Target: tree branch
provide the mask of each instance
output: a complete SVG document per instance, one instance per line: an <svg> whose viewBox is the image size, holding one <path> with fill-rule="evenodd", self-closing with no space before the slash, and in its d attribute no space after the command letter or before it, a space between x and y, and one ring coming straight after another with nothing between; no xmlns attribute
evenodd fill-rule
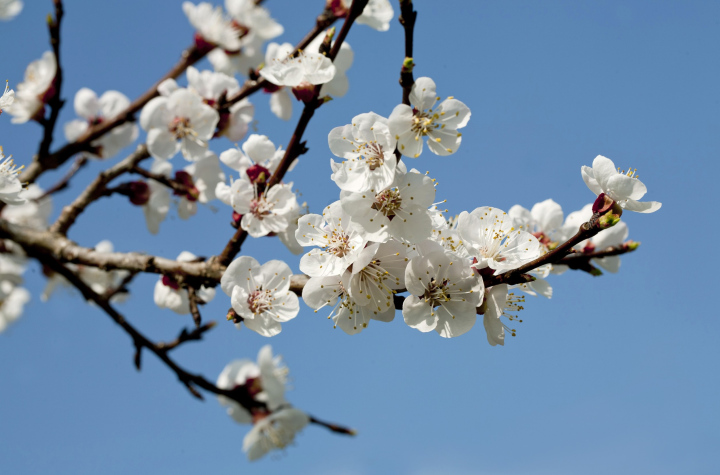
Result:
<svg viewBox="0 0 720 475"><path fill-rule="evenodd" d="M38 150L38 156L46 156L52 143L55 127L60 111L64 104L64 100L60 98L63 79L63 73L60 58L60 27L64 12L62 0L53 0L55 12L55 16L54 20L49 18L48 23L51 47L55 56L56 64L56 72L55 77L50 87L55 88L54 93L47 103L50 108L50 114L48 119L41 122L43 129L43 137Z"/></svg>
<svg viewBox="0 0 720 475"><path fill-rule="evenodd" d="M417 16L417 12L413 8L412 0L400 0L400 8L401 12L398 19L404 29L405 47L405 57L401 71L399 82L403 90L402 103L410 106L409 96L414 84L413 70L414 62L413 50L414 34L414 27Z"/></svg>

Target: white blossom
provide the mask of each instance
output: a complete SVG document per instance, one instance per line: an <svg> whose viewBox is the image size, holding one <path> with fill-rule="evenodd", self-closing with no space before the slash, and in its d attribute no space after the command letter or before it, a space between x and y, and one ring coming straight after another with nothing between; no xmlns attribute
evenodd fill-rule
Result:
<svg viewBox="0 0 720 475"><path fill-rule="evenodd" d="M629 235L629 231L626 223L623 220L615 225L601 231L590 239L590 245L595 252L602 251L609 247L621 245L626 241ZM593 262L611 273L618 273L621 262L619 254L614 256L608 256L600 258L594 258Z"/></svg>
<svg viewBox="0 0 720 475"><path fill-rule="evenodd" d="M174 82L166 81L157 88L162 95L154 98L147 103L141 112L140 121L142 128L148 132L147 137L148 152L155 158L166 160L171 158L180 150L185 158L190 161L198 160L202 157L207 149L207 141L212 138L219 120L219 116L217 111L203 102L202 97L190 90L183 88L178 88Z"/></svg>
<svg viewBox="0 0 720 475"><path fill-rule="evenodd" d="M246 453L249 460L256 460L260 458L270 451L276 449L283 449L292 443L297 432L303 429L310 421L309 416L300 410L293 408L286 408L268 415L256 422L252 429L245 437L243 441L243 451Z"/></svg>
<svg viewBox="0 0 720 475"><path fill-rule="evenodd" d="M9 84L6 80L6 87L3 93L0 97L0 113L14 102L15 96L14 90L9 89Z"/></svg>
<svg viewBox="0 0 720 475"><path fill-rule="evenodd" d="M433 153L443 156L452 154L456 152L461 142L461 135L457 130L464 127L469 121L471 114L470 109L463 103L451 97L444 100L434 109L435 104L440 98L436 93L436 86L432 78L422 77L416 80L412 88L409 99L413 107L403 104L396 106L389 118L389 129L398 141L398 150L405 156L416 158L422 153L424 136L428 136L428 146Z"/></svg>
<svg viewBox="0 0 720 475"><path fill-rule="evenodd" d="M181 288L177 281L172 277L167 275L162 275L155 285L153 298L156 305L161 308L167 308L179 314L186 314L190 313L189 298L187 289ZM199 299L206 303L211 301L215 295L215 288L202 286L196 293ZM196 259L195 255L186 251L182 251L178 256L176 260L180 262L190 262Z"/></svg>
<svg viewBox="0 0 720 475"><path fill-rule="evenodd" d="M305 52L299 52L295 55L291 55L292 50L288 51L287 44L281 45L270 43L266 55L266 65L259 71L260 75L273 84L280 86L298 87L303 83L313 85L328 83L334 77L336 69L329 57L317 53Z"/></svg>
<svg viewBox="0 0 720 475"><path fill-rule="evenodd" d="M467 250L478 261L473 265L478 269L489 267L499 272L516 268L540 256L541 250L538 239L528 232L517 230L513 227L512 219L503 211L496 208L486 207L480 207L470 213L464 212L459 215L458 230Z"/></svg>
<svg viewBox="0 0 720 475"><path fill-rule="evenodd" d="M237 24L234 24L231 18L227 17L220 6L215 7L211 4L207 2L202 2L196 5L186 0L182 5L183 10L193 27L197 30L199 35L208 43L228 51L239 51L242 45L241 40L241 31Z"/></svg>
<svg viewBox="0 0 720 475"><path fill-rule="evenodd" d="M484 288L483 280L470 266L469 261L446 251L438 244L428 240L422 250L422 254L412 258L405 272L405 282L409 295L403 303L403 316L406 323L411 327L423 332L436 331L444 338L456 337L469 331L475 323L477 314L477 307L482 304Z"/></svg>
<svg viewBox="0 0 720 475"><path fill-rule="evenodd" d="M30 299L30 294L26 289L16 286L8 280L2 280L0 283L0 333L2 333L9 325L17 320L22 314L24 306Z"/></svg>
<svg viewBox="0 0 720 475"><path fill-rule="evenodd" d="M281 323L288 321L296 317L299 311L299 302L297 297L289 288L292 271L287 264L278 260L271 260L261 266L254 258L247 256L242 256L230 264L221 278L221 287L226 294L231 297L232 307L239 316L243 318L243 322L247 327L263 336L270 337L278 334L281 330Z"/></svg>
<svg viewBox="0 0 720 475"><path fill-rule="evenodd" d="M77 119L67 123L64 129L66 139L71 142L75 141L92 126L114 118L120 113L127 109L131 101L123 94L117 91L108 91L98 98L95 92L87 88L82 88L76 94L74 100L74 108L77 115L83 118L82 120ZM109 158L114 156L122 149L130 145L138 138L138 128L136 124L128 122L118 126L92 142L92 146L98 148L99 156L103 158Z"/></svg>
<svg viewBox="0 0 720 475"><path fill-rule="evenodd" d="M499 284L487 290L485 298L486 305L483 320L484 326L486 330L488 342L493 346L500 345L504 345L505 333L506 331L510 332L512 336L516 336L516 330L509 327L500 319L504 318L513 322L515 321L522 322L516 315L509 312L517 312L524 309L519 303L524 303L524 297L516 297L513 292L509 292L508 284Z"/></svg>
<svg viewBox="0 0 720 475"><path fill-rule="evenodd" d="M320 95L327 95L335 97L341 97L345 95L349 88L349 81L346 74L353 62L354 58L354 53L348 42L344 40L333 62L335 69L335 74L331 80L323 85L320 91ZM319 53L320 47L324 40L324 35L318 35L307 47L305 51L313 53ZM333 41L331 47L336 43Z"/></svg>
<svg viewBox="0 0 720 475"><path fill-rule="evenodd" d="M193 67L188 67L187 74L189 88L201 96L206 104L214 107L218 102L223 94L228 98L240 91L238 80L223 73L206 70L200 72ZM226 136L231 142L241 141L246 134L250 123L253 119L254 107L246 98L231 105L228 112L222 113L219 118L217 135Z"/></svg>
<svg viewBox="0 0 720 475"><path fill-rule="evenodd" d="M312 277L318 277L332 275L340 275L354 262L365 247L367 240L360 231L352 225L350 217L342 208L340 201L336 201L324 209L322 215L308 214L299 218L296 238L299 244L306 247L311 246L320 246L303 255L300 261L300 270Z"/></svg>
<svg viewBox="0 0 720 475"><path fill-rule="evenodd" d="M271 345L265 345L259 351L256 363L246 359L233 361L224 367L216 382L217 388L234 391L243 391L253 399L266 405L267 409L274 411L287 403L284 396L285 388L289 372L280 356L273 356ZM218 396L218 400L222 405L227 407L228 414L237 422L243 424L252 424L252 415L247 409L226 396Z"/></svg>
<svg viewBox="0 0 720 475"><path fill-rule="evenodd" d="M361 15L356 19L356 23L360 24L364 24L378 31L386 31L389 29L390 23L394 15L394 11L389 0L369 0ZM352 3L352 0L341 0L345 7L349 9Z"/></svg>
<svg viewBox="0 0 720 475"><path fill-rule="evenodd" d="M644 213L650 213L659 210L662 204L654 201L646 202L636 201L646 195L647 187L639 180L635 169L625 172L616 167L612 161L604 156L599 155L594 159L592 167L582 166L581 171L583 179L589 188L597 195L604 193L619 204L624 209Z"/></svg>
<svg viewBox="0 0 720 475"><path fill-rule="evenodd" d="M0 20L11 20L21 12L23 8L23 2L20 0L0 0Z"/></svg>
<svg viewBox="0 0 720 475"><path fill-rule="evenodd" d="M397 162L394 152L396 147L396 138L391 134L387 124L387 119L371 112L358 115L352 119L352 123L341 127L334 128L328 135L328 144L333 154L346 160L338 164L331 159L332 174L331 178L341 190L353 192L362 192L372 189L381 190L389 186L394 181Z"/></svg>
<svg viewBox="0 0 720 475"><path fill-rule="evenodd" d="M6 111L13 116L12 123L24 123L42 115L45 103L56 94L54 84L57 68L55 56L52 52L46 51L40 59L30 63L25 72L24 81L17 85L13 103L7 107Z"/></svg>
<svg viewBox="0 0 720 475"><path fill-rule="evenodd" d="M18 175L25 166L16 166L11 156L5 157L3 151L2 147L0 147L0 201L12 205L23 204L27 200L22 196L23 187Z"/></svg>
<svg viewBox="0 0 720 475"><path fill-rule="evenodd" d="M147 227L151 234L157 234L159 231L159 225L166 217L170 209L171 195L168 187L153 180L149 180L147 184L149 188L149 199L143 206L143 210ZM150 171L156 174L169 176L172 170L172 165L165 160L160 160L156 159L151 167Z"/></svg>
<svg viewBox="0 0 720 475"><path fill-rule="evenodd" d="M0 212L1 217L11 223L32 228L32 229L41 230L48 228L48 220L52 212L52 201L49 195L41 199L39 198L44 195L44 190L34 183L27 186L20 194L20 198L25 200L23 204L9 205L5 206Z"/></svg>
<svg viewBox="0 0 720 475"><path fill-rule="evenodd" d="M433 180L414 169L397 177L395 186L376 191L372 189L361 193L341 192L340 199L344 211L350 215L353 223L363 230L367 239L376 242L384 242L391 238L405 242L413 243L423 241L431 236L432 224L429 208L433 203L435 196L435 188Z"/></svg>
<svg viewBox="0 0 720 475"><path fill-rule="evenodd" d="M260 179L261 182L266 182L275 171L285 153L281 146L276 148L272 141L265 135L251 134L242 146L242 152L236 148L231 148L220 154L220 160L229 167L239 172L241 178L245 176L250 168L257 167L250 173L254 176L247 176L254 184L257 180L257 175L264 172L266 176Z"/></svg>

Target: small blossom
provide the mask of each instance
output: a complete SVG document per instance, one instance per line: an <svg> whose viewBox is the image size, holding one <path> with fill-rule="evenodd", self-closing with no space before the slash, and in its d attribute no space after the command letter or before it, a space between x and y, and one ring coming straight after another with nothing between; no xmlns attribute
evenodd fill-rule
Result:
<svg viewBox="0 0 720 475"><path fill-rule="evenodd" d="M0 99L0 115L3 110L10 106L14 101L14 90L10 90L8 82L6 80L6 87Z"/></svg>
<svg viewBox="0 0 720 475"><path fill-rule="evenodd" d="M540 256L541 248L538 239L530 233L521 230L517 230L513 227L512 219L504 212L496 208L486 207L476 208L472 213L462 212L459 217L458 230L467 250L478 261L473 265L477 270L488 267L499 272L516 268Z"/></svg>
<svg viewBox="0 0 720 475"><path fill-rule="evenodd" d="M394 15L394 11L391 4L388 0L369 0L361 15L356 19L356 23L360 24L364 24L378 31L386 31L389 29L390 23ZM345 7L349 10L352 0L341 0Z"/></svg>
<svg viewBox="0 0 720 475"><path fill-rule="evenodd" d="M504 345L505 331L510 332L512 336L516 336L516 330L507 326L500 318L504 318L512 322L516 321L522 322L516 315L509 312L517 312L524 309L519 303L524 303L524 297L516 297L513 292L509 292L508 284L502 284L494 286L486 291L485 301L486 305L483 321L486 330L488 342L493 346L500 345Z"/></svg>
<svg viewBox="0 0 720 475"><path fill-rule="evenodd" d="M6 111L13 116L12 123L23 123L41 116L44 111L44 106L56 93L54 83L57 70L57 65L55 55L47 50L40 59L30 63L25 72L24 81L17 86L13 103L7 107Z"/></svg>
<svg viewBox="0 0 720 475"><path fill-rule="evenodd" d="M319 246L319 248L313 249L302 257L300 261L300 270L312 277L319 277L331 275L340 275L354 262L365 247L367 240L360 231L353 226L349 215L343 210L340 202L336 201L325 208L322 215L310 214L301 217L298 222L298 229L296 233L296 239L301 246Z"/></svg>
<svg viewBox="0 0 720 475"><path fill-rule="evenodd" d="M25 203L26 199L22 196L23 187L18 176L24 166L17 167L14 162L12 156L4 157L2 146L0 148L0 201L7 204L16 205Z"/></svg>
<svg viewBox="0 0 720 475"><path fill-rule="evenodd" d="M168 187L153 180L149 180L147 184L149 188L149 197L143 206L143 210L147 227L151 234L157 234L159 231L159 225L166 217L170 209L171 195ZM168 161L155 159L150 171L156 174L169 176L172 171L172 166Z"/></svg>
<svg viewBox="0 0 720 475"><path fill-rule="evenodd" d="M0 215L4 219L11 223L27 227L38 230L45 230L48 226L48 221L52 211L52 201L50 196L46 196L41 199L45 192L42 188L35 184L29 184L27 188L20 192L19 197L25 200L24 204L8 205L1 210Z"/></svg>
<svg viewBox="0 0 720 475"><path fill-rule="evenodd" d="M179 314L186 314L190 313L189 298L187 289L181 288L178 282L172 276L164 275L160 277L155 286L153 299L156 305L161 308L167 308ZM196 292L199 299L206 303L211 301L215 295L215 289L203 286ZM196 259L195 255L186 251L182 251L176 260L180 262L190 262Z"/></svg>
<svg viewBox="0 0 720 475"><path fill-rule="evenodd" d="M371 112L354 117L351 124L335 128L328 134L328 143L332 153L346 160L339 164L331 160L331 165L333 172L331 178L342 190L352 192L363 192L371 189L380 190L390 186L395 177L397 162L394 152L396 147L396 140L387 126L387 119Z"/></svg>
<svg viewBox="0 0 720 475"><path fill-rule="evenodd" d="M229 18L225 16L221 7L213 7L210 3L202 2L197 5L187 1L182 4L183 10L191 24L197 31L201 38L198 42L200 47L204 47L207 42L210 50L214 45L230 52L239 51L242 45L241 41L241 37L244 33L240 27Z"/></svg>
<svg viewBox="0 0 720 475"><path fill-rule="evenodd" d="M328 83L334 77L336 69L331 60L327 57L318 53L300 52L292 56L285 46L272 43L268 46L268 54L265 59L271 56L264 67L259 71L260 75L273 84L280 86L297 87L304 84L315 85Z"/></svg>
<svg viewBox="0 0 720 475"><path fill-rule="evenodd" d="M389 129L398 141L398 150L405 156L416 158L422 153L424 136L428 136L428 145L432 153L443 156L452 154L456 152L461 142L461 135L457 130L464 127L469 121L471 114L470 109L463 103L451 97L442 101L437 108L433 109L434 105L440 98L436 93L436 86L432 78L422 77L415 80L410 97L410 101L413 107L403 104L396 106L389 118Z"/></svg>
<svg viewBox="0 0 720 475"><path fill-rule="evenodd" d="M0 0L0 20L11 20L21 12L23 8L23 2L20 0Z"/></svg>
<svg viewBox="0 0 720 475"><path fill-rule="evenodd" d="M252 461L260 458L270 451L276 449L283 449L292 443L297 432L303 429L310 421L309 416L300 410L293 408L286 408L268 415L256 422L252 429L246 436L243 441L243 450L247 455L248 459Z"/></svg>
<svg viewBox="0 0 720 475"><path fill-rule="evenodd" d="M659 210L662 204L654 201L646 202L636 201L646 195L647 187L639 180L635 170L630 170L626 173L617 168L611 160L603 156L599 155L594 159L592 167L583 166L581 170L583 179L589 188L597 195L604 193L619 204L624 209L644 213L650 213Z"/></svg>
<svg viewBox="0 0 720 475"><path fill-rule="evenodd" d="M21 287L17 287L7 279L0 281L0 333L2 333L9 325L17 320L22 314L24 306L30 299L30 293L25 289Z"/></svg>
<svg viewBox="0 0 720 475"><path fill-rule="evenodd" d="M117 91L107 91L99 99L95 92L87 88L82 88L75 95L74 104L75 112L84 120L74 120L66 124L64 130L67 141L74 142L91 127L114 118L120 113L126 110L131 101L124 95ZM134 142L138 135L138 126L133 123L126 123L116 127L96 140L92 144L98 151L98 156L102 158L111 158L121 150Z"/></svg>
<svg viewBox="0 0 720 475"><path fill-rule="evenodd" d="M276 335L281 332L281 323L288 321L296 317L299 311L299 302L297 296L289 290L292 271L284 262L277 260L271 260L261 266L253 257L243 256L230 263L221 280L221 287L226 294L231 297L231 303L233 308L243 320L244 325L261 335L268 337Z"/></svg>
<svg viewBox="0 0 720 475"><path fill-rule="evenodd" d="M403 318L408 325L423 332L436 331L444 338L456 337L469 331L475 324L478 306L482 304L484 288L483 280L470 266L468 261L445 251L439 244L428 241L421 255L412 258L405 272L406 288L411 295L406 298L403 304Z"/></svg>
<svg viewBox="0 0 720 475"><path fill-rule="evenodd" d="M349 81L346 74L353 62L354 54L350 45L346 41L342 43L337 55L333 61L335 68L335 74L331 80L323 85L320 91L320 96L327 95L334 97L341 97L345 95L349 88ZM307 46L306 52L319 53L319 49L324 39L324 35L319 35Z"/></svg>
<svg viewBox="0 0 720 475"><path fill-rule="evenodd" d="M174 82L165 81L158 88L162 96L151 99L143 109L140 116L140 124L148 133L147 139L148 151L154 158L166 160L171 158L180 150L185 158L190 161L195 161L203 157L208 146L206 142L212 138L219 120L218 111L204 103L201 97L196 93L188 89L178 88Z"/></svg>

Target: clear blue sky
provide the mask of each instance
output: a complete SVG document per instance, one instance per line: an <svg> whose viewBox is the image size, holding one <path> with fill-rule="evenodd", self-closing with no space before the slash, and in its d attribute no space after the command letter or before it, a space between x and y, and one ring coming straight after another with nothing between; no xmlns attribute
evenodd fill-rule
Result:
<svg viewBox="0 0 720 475"><path fill-rule="evenodd" d="M240 447L247 428L234 424L210 394L204 404L193 399L162 364L146 353L142 373L133 369L131 340L102 313L71 294L56 295L45 305L37 299L44 282L36 264L25 276L34 297L21 320L0 337L0 470L4 473L123 474L127 473L400 474L717 474L720 323L712 299L717 261L713 239L719 228L713 214L720 147L720 55L720 3L711 1L543 1L486 2L417 0L416 76L432 76L441 96L454 95L473 111L458 154L443 159L427 153L409 164L439 179L438 195L453 213L485 205L508 208L553 198L568 214L594 199L580 177L580 168L602 153L623 167L636 167L649 190L648 199L664 202L656 215L626 214L631 238L643 244L636 253L623 257L621 273L594 278L576 272L553 278L554 299L528 298L518 336L501 348L488 346L482 325L452 341L406 327L399 312L393 324L375 324L352 338L306 308L271 341L222 321L230 300L221 294L201 312L220 323L202 343L186 345L174 355L182 364L213 379L230 359L254 356L268 341L290 366L293 388L287 396L300 409L359 429L356 439L339 436L309 426L286 453L249 465ZM73 118L72 99L78 88L115 89L135 98L172 65L194 34L177 1L115 1L67 0L62 49L65 71L63 123ZM395 19L389 32L380 33L358 24L347 39L356 52L348 95L320 108L306 134L310 151L290 176L314 212L337 198L338 190L329 178L327 133L369 109L387 116L402 97L397 78L403 54L402 31ZM146 232L141 210L122 200L106 199L91 206L69 235L87 247L108 238L122 251L138 250L173 258L184 248L202 256L217 253L231 234L228 209L218 202L216 212L206 206L189 225L172 214L155 237ZM0 23L0 78L17 85L27 64L49 49L44 19L51 10L50 0L27 0L24 12L13 21ZM155 307L151 300L155 277L145 276L132 283L133 299L119 308L136 325L155 339L172 339L191 319ZM282 41L297 42L311 26L323 1L267 0L266 5L285 27ZM12 125L6 116L0 117L0 143L20 164L29 162L41 130L36 124ZM285 145L298 116L286 124L268 113L268 96L254 95L258 131ZM283 257L297 272L297 262L276 239L248 241L243 251L262 261ZM83 186L106 164L95 164L76 177ZM77 187L57 195L54 214L78 192ZM40 180L45 187L59 179L60 171ZM211 145L219 153L231 145L224 139Z"/></svg>

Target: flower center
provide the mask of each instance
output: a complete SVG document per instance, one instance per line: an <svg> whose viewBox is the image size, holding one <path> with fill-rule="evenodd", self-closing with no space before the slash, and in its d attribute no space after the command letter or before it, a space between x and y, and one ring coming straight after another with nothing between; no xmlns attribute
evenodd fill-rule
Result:
<svg viewBox="0 0 720 475"><path fill-rule="evenodd" d="M376 198L372 208L379 211L389 218L395 216L395 212L402 207L402 198L397 188L394 188L385 190L376 195Z"/></svg>
<svg viewBox="0 0 720 475"><path fill-rule="evenodd" d="M267 201L264 196L263 196L253 199L250 205L250 213L259 219L265 219L263 218L272 214L273 204Z"/></svg>
<svg viewBox="0 0 720 475"><path fill-rule="evenodd" d="M189 118L185 117L175 117L172 122L168 130L175 135L179 139L185 138L187 136L196 136L197 134L192 128L191 123Z"/></svg>
<svg viewBox="0 0 720 475"><path fill-rule="evenodd" d="M2 147L0 147L0 160L5 158L0 164L0 176L4 178L10 178L14 176L19 174L24 167L24 165L19 167L15 165L14 161L11 155L6 158L4 157Z"/></svg>
<svg viewBox="0 0 720 475"><path fill-rule="evenodd" d="M438 281L432 278L426 289L424 296L425 301L430 304L433 308L437 307L443 303L451 300L447 288L448 280Z"/></svg>
<svg viewBox="0 0 720 475"><path fill-rule="evenodd" d="M366 142L358 147L358 152L364 155L366 161L370 170L374 170L380 167L384 164L384 155L382 146L376 142Z"/></svg>
<svg viewBox="0 0 720 475"><path fill-rule="evenodd" d="M440 125L433 122L436 117L431 110L420 112L414 110L414 115L412 124L411 129L415 134L417 136L424 136L428 134L428 132L437 129Z"/></svg>
<svg viewBox="0 0 720 475"><path fill-rule="evenodd" d="M629 168L627 172L624 170L619 169L621 168L617 168L618 173L623 174L629 177L634 178L639 178L639 175L637 173L637 169L635 168L636 169Z"/></svg>
<svg viewBox="0 0 720 475"><path fill-rule="evenodd" d="M351 247L349 241L349 236L343 232L339 232L334 229L328 239L327 250L331 253L338 257L343 257L351 251Z"/></svg>
<svg viewBox="0 0 720 475"><path fill-rule="evenodd" d="M522 319L519 319L518 316L506 312L518 312L524 309L524 307L518 304L525 302L525 296L517 296L512 292L507 295L506 300L505 307L503 308L501 316L506 318L510 321L517 321L522 324ZM507 325L503 324L506 330L510 332L513 337L516 336L516 330L508 327Z"/></svg>
<svg viewBox="0 0 720 475"><path fill-rule="evenodd" d="M251 311L255 314L260 314L272 308L272 302L273 300L271 292L268 290L263 290L259 289L251 293L247 301L249 307Z"/></svg>

